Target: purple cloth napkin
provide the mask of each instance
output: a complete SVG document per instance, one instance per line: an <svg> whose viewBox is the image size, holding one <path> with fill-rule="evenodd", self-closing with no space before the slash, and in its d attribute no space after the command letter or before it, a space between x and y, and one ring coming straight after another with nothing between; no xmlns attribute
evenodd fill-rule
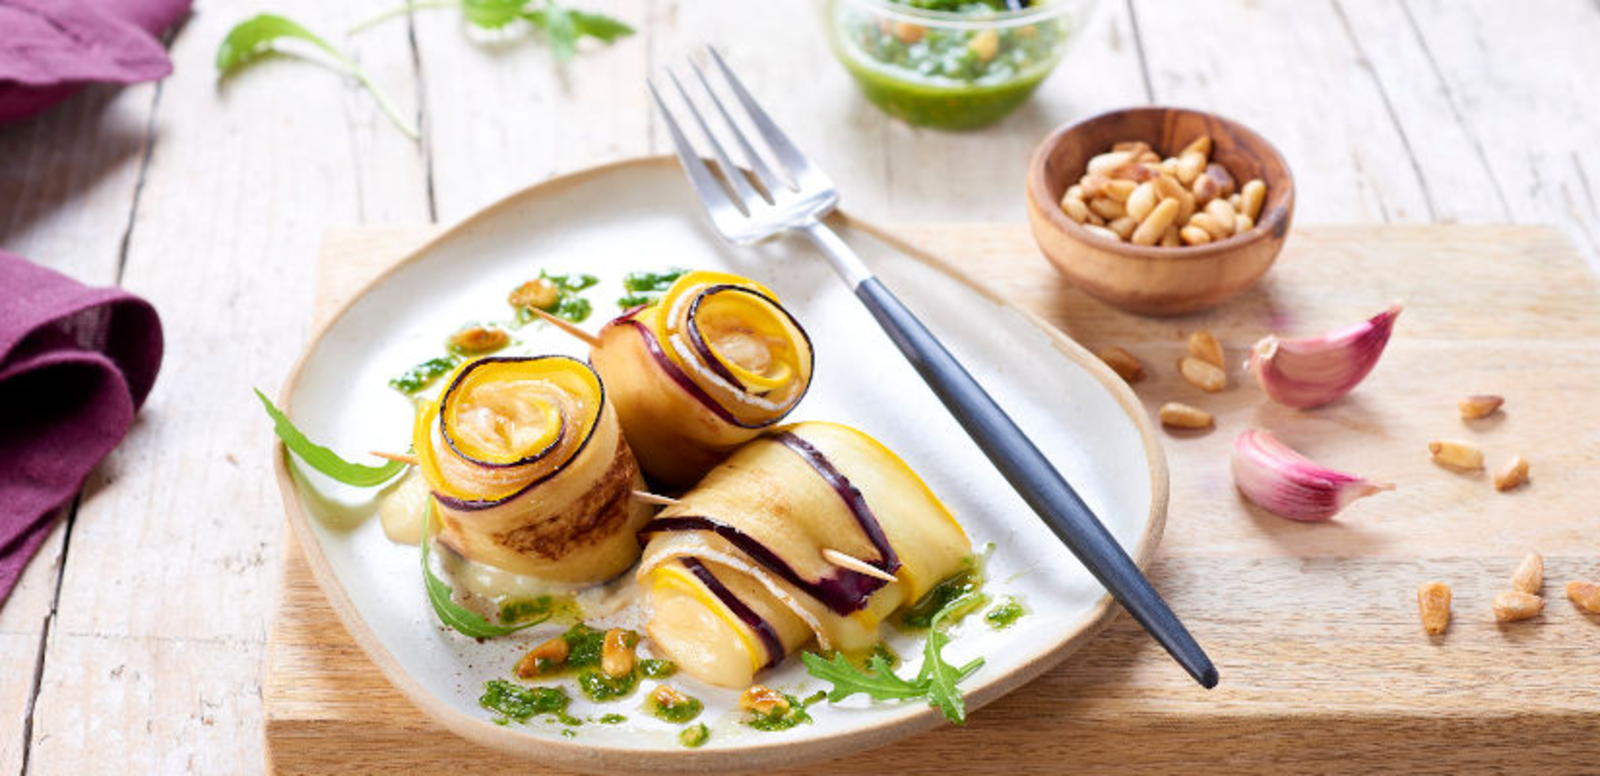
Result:
<svg viewBox="0 0 1600 776"><path fill-rule="evenodd" d="M131 83L160 79L172 70L159 35L188 12L190 0L0 0L0 123L19 120L42 112L90 82Z"/></svg>
<svg viewBox="0 0 1600 776"><path fill-rule="evenodd" d="M93 288L0 250L0 605L4 602L27 563L51 529L60 508L70 503L91 470L125 436L156 377L164 345L158 315L146 301L115 288Z"/></svg>

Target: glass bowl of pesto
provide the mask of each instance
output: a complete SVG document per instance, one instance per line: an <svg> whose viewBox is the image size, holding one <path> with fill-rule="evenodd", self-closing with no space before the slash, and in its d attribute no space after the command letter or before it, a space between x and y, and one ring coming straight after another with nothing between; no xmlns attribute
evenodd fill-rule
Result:
<svg viewBox="0 0 1600 776"><path fill-rule="evenodd" d="M911 124L944 129L972 129L996 122L1023 103L1058 63L1067 46L1085 24L1095 0L824 0L825 24L834 53L857 82L867 99L884 111Z"/></svg>

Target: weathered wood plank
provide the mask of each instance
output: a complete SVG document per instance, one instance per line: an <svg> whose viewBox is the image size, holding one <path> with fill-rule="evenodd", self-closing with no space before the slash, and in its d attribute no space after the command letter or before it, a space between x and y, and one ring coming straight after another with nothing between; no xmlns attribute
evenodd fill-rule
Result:
<svg viewBox="0 0 1600 776"><path fill-rule="evenodd" d="M108 86L91 86L44 114L22 123L0 128L0 248L94 285L115 284L122 242L128 226L149 136L149 123L157 85L145 84L121 89Z"/></svg>
<svg viewBox="0 0 1600 776"><path fill-rule="evenodd" d="M54 601L57 581L61 570L61 557L66 530L64 522L58 524L26 568L17 585L0 608L0 676L6 679L0 683L0 709L10 710L0 718L0 774L20 773L25 758L27 729L38 665L44 645L43 636Z"/></svg>
<svg viewBox="0 0 1600 776"><path fill-rule="evenodd" d="M1164 3L1135 3L1135 11L1157 103L1196 106L1237 119L1269 138L1285 156L1296 176L1296 219L1302 223L1357 222L1405 223L1431 221L1427 199L1407 148L1373 79L1361 68L1361 54L1353 46L1333 5L1318 3L1253 3L1242 0L1218 0L1207 4L1185 3L1182 11Z"/></svg>
<svg viewBox="0 0 1600 776"><path fill-rule="evenodd" d="M1439 89L1447 111L1463 124L1473 147L1473 157L1452 162L1460 168L1473 171L1458 185L1476 190L1496 190L1510 218L1521 223L1557 223L1573 237L1594 267L1600 268L1600 125L1593 120L1600 111L1600 92L1590 82L1590 74L1600 71L1600 8L1584 0L1554 0L1533 6L1487 2L1402 2L1406 28L1420 43L1423 66L1412 66L1415 57L1379 49L1370 52L1376 61L1402 59L1404 71L1384 82L1400 96ZM1403 117L1409 134L1418 135L1423 117Z"/></svg>
<svg viewBox="0 0 1600 776"><path fill-rule="evenodd" d="M646 152L650 116L642 81L654 33L645 26L648 4L643 0L609 0L584 4L584 8L609 13L635 26L641 32L606 48L585 42L578 56L564 68L558 68L548 47L518 26L503 35L468 29L454 10L419 12L414 19L428 120L433 193L438 219L447 222L458 220L505 195L559 173Z"/></svg>
<svg viewBox="0 0 1600 776"><path fill-rule="evenodd" d="M1334 9L1357 55L1359 67L1374 80L1422 186L1433 220L1442 222L1507 221L1512 217L1500 188L1494 183L1482 148L1464 124L1445 83L1439 77L1404 4L1379 0L1335 0Z"/></svg>
<svg viewBox="0 0 1600 776"><path fill-rule="evenodd" d="M421 153L390 126L355 83L317 66L284 57L262 62L218 88L212 63L217 43L244 10L207 8L190 19L173 46L174 74L164 84L152 125L154 141L136 220L128 237L123 285L154 302L164 318L167 350L161 379L128 439L90 479L76 520L34 715L30 762L48 772L230 772L260 761L259 662L272 600L278 521L269 493L266 457L258 453L268 426L251 408L250 386L275 387L304 338L309 301L302 292L314 278L316 247L325 221L427 220L426 179ZM416 105L407 32L402 24L350 43L400 105ZM330 5L303 0L275 8L337 41L343 25L389 4L384 0Z"/></svg>

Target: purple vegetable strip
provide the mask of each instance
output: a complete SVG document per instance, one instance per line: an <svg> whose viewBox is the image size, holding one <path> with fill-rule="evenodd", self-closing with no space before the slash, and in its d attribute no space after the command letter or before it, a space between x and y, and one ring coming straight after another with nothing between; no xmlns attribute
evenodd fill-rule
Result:
<svg viewBox="0 0 1600 776"><path fill-rule="evenodd" d="M682 558L681 563L699 580L736 616L756 633L767 652L767 659L762 668L771 667L781 660L785 654L781 639L774 628L722 584L707 567L695 558Z"/></svg>

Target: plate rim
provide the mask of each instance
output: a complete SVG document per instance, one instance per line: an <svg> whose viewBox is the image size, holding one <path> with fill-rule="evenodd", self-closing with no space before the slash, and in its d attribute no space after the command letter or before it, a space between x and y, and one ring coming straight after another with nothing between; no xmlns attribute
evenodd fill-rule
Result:
<svg viewBox="0 0 1600 776"><path fill-rule="evenodd" d="M420 711L458 736L496 751L522 758L539 758L546 764L592 771L622 768L658 772L690 771L717 772L798 765L879 747L939 726L945 719L934 707L922 707L904 718L867 724L822 739L800 742L783 740L725 748L647 751L527 735L456 710L413 680L368 625L336 576L300 503L300 495L288 467L287 448L273 436L272 459L284 512L318 587L353 640L390 683ZM1047 336L1055 349L1084 369L1108 391L1139 431L1149 471L1152 499L1146 523L1132 557L1141 570L1148 570L1165 529L1170 485L1164 449L1143 406L1127 383L1074 339L1036 313L1011 302L953 262L914 245L876 224L836 209L826 220L863 232L918 261L939 270L999 306L1017 313ZM598 178L631 170L678 166L675 156L661 155L624 159L558 175L513 192L448 226L367 281L318 326L287 373L277 399L286 414L292 413L293 393L308 360L354 305L403 269L503 211L532 198L546 198ZM1117 614L1109 592L1101 597L1066 638L1052 649L1039 653L965 697L970 713L1006 695L1059 664L1104 629Z"/></svg>

